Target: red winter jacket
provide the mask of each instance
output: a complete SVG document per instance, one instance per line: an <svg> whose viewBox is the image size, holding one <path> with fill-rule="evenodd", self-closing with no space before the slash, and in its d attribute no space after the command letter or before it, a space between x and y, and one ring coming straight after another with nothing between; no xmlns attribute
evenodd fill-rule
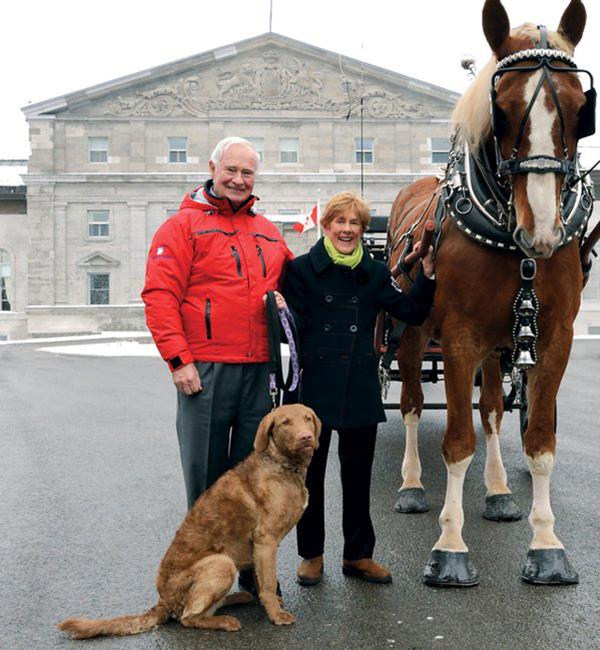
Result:
<svg viewBox="0 0 600 650"><path fill-rule="evenodd" d="M204 187L203 191L197 190L196 201L187 195L180 206L180 210L160 226L153 239L147 263L145 286L142 293L148 326L161 355L169 364L171 370L194 361L208 361L228 363L265 362L269 360L264 297L266 291L277 289L284 265L293 256L275 225L251 209L256 198L252 197L235 212L228 200L213 198Z"/></svg>

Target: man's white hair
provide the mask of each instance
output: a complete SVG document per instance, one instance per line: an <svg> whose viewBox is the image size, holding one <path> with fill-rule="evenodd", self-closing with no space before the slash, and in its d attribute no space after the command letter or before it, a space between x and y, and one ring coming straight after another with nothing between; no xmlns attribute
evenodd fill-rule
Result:
<svg viewBox="0 0 600 650"><path fill-rule="evenodd" d="M236 144L241 144L246 145L251 148L255 155L258 168L259 157L254 145L249 141L241 137L231 136L223 139L217 143L210 157L210 161L217 165L226 149L230 146Z"/></svg>

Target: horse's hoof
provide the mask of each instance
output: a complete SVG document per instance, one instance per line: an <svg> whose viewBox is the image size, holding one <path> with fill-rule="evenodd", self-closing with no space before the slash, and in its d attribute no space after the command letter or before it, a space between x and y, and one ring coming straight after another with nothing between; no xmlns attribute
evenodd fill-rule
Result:
<svg viewBox="0 0 600 650"><path fill-rule="evenodd" d="M578 574L571 566L566 556L564 549L537 549L528 551L526 562L521 574L522 579L526 582L539 585L554 585L575 584L579 582L579 578Z"/></svg>
<svg viewBox="0 0 600 650"><path fill-rule="evenodd" d="M487 496L485 501L486 507L483 516L486 519L494 521L513 521L520 520L523 516L522 510L518 507L513 498L512 494L499 494Z"/></svg>
<svg viewBox="0 0 600 650"><path fill-rule="evenodd" d="M436 550L432 550L427 564L423 572L422 579L425 584L430 586L469 587L479 584L479 576L474 566L470 560L468 552L455 552Z"/></svg>
<svg viewBox="0 0 600 650"><path fill-rule="evenodd" d="M398 491L398 496L394 506L394 511L401 513L423 513L429 511L430 507L425 496L425 490L422 488L407 488Z"/></svg>

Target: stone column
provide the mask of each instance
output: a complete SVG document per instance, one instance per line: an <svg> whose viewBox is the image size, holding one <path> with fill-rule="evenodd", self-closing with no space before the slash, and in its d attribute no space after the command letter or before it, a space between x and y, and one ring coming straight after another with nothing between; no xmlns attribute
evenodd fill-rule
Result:
<svg viewBox="0 0 600 650"><path fill-rule="evenodd" d="M147 202L143 201L137 201L133 202L128 202L130 231L129 232L129 303L140 303L141 299L140 294L143 289L147 251L146 236L146 216Z"/></svg>
<svg viewBox="0 0 600 650"><path fill-rule="evenodd" d="M67 203L57 202L54 207L54 304L68 304L68 284L67 261Z"/></svg>

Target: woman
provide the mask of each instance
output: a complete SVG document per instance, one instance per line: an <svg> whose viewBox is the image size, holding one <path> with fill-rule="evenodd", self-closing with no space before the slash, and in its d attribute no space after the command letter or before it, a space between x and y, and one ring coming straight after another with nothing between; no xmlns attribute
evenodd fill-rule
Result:
<svg viewBox="0 0 600 650"><path fill-rule="evenodd" d="M305 586L319 584L323 573L324 523L324 479L332 429L337 430L343 495L344 573L375 583L391 583L391 573L372 559L375 537L370 515L369 494L377 424L386 420L382 404L373 342L376 317L381 309L412 325L421 324L428 316L434 292L433 267L430 253L423 259L423 266L410 293L402 293L383 263L373 260L363 248L361 237L370 222L369 206L354 194L345 192L334 196L327 205L320 220L324 234L307 253L288 263L283 289L284 298L294 313L300 334L302 381L299 401L314 409L323 424L319 446L309 467L306 483L309 493L309 503L297 527L298 551L303 560L297 570L298 582Z"/></svg>

